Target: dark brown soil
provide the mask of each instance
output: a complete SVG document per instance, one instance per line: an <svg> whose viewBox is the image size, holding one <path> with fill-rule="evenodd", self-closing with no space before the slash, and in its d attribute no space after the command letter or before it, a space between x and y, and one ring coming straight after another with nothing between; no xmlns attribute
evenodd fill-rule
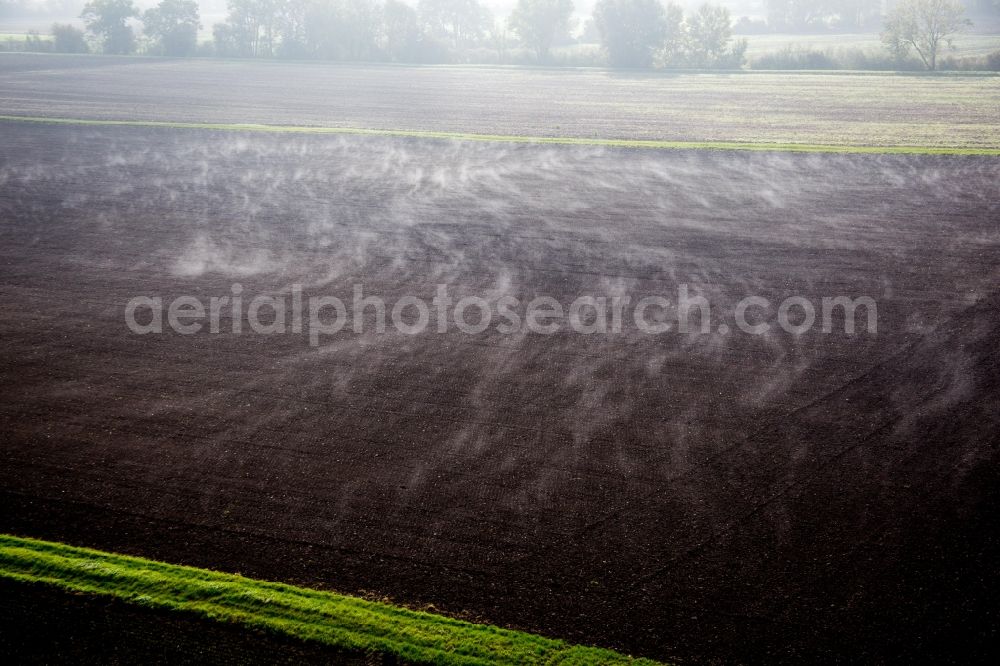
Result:
<svg viewBox="0 0 1000 666"><path fill-rule="evenodd" d="M995 292L1000 262L1000 163L992 159L610 151L371 139L4 124L0 189L0 452L0 531L398 600L454 614L681 662L990 662L997 649L998 475L1000 302ZM124 305L132 296L227 295L237 281L248 298L306 283L306 293L350 297L352 284L392 301L402 294L432 297L436 283L448 283L456 295L615 294L675 296L680 282L709 296L715 318L710 335L593 335L337 334L313 349L304 335L134 335L124 326ZM878 334L719 334L716 326L743 296L872 296L879 306Z"/></svg>

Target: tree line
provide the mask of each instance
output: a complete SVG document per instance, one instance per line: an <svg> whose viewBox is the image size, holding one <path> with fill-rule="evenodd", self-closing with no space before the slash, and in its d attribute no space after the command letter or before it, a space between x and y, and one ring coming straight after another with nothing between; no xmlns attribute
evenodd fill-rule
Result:
<svg viewBox="0 0 1000 666"><path fill-rule="evenodd" d="M213 26L213 54L226 57L277 57L303 59L429 63L452 61L454 54L485 47L502 53L516 45L530 51L537 63L548 63L555 43L571 41L573 0L519 0L507 20L499 22L479 0L420 0L415 8L399 0L228 0L226 21ZM679 6L654 0L598 0L592 22L613 65L643 67L654 64L707 67L739 67L746 45L732 43L732 19L727 8L708 4L686 17ZM90 0L81 14L87 29L105 53L130 54L138 48L134 24L140 22L151 53L184 57L198 53L199 10L195 0L162 0L156 7L140 13L131 0ZM86 41L69 26L53 26L57 50L83 50Z"/></svg>
<svg viewBox="0 0 1000 666"><path fill-rule="evenodd" d="M788 31L809 31L832 24L844 29L861 29L880 18L881 10L881 3L873 0L766 0L768 23L773 29Z"/></svg>
<svg viewBox="0 0 1000 666"><path fill-rule="evenodd" d="M573 0L519 0L506 21L498 22L480 0L419 0L416 8L398 0L228 0L226 20L214 26L211 54L226 57L278 57L300 59L429 63L454 61L455 54L486 48L502 55L516 45L531 52L536 63L550 63L555 44L567 41L572 26ZM728 8L708 3L688 14L676 3L657 0L597 0L588 29L596 33L609 64L616 67L708 68L735 69L744 65L747 41L733 37L733 20ZM139 22L150 53L171 56L205 54L198 45L199 9L195 0L161 0L158 5L141 13L131 0L90 0L81 14L88 31L105 53L128 54L137 51L135 24ZM928 69L936 69L938 55L968 23L959 0L898 0L884 21L883 40L888 51L900 59L916 53ZM852 21L863 21L872 3L868 0L767 0L767 5L792 26L827 17L833 12ZM53 31L57 51L79 52L88 49L84 34L70 26L55 25Z"/></svg>

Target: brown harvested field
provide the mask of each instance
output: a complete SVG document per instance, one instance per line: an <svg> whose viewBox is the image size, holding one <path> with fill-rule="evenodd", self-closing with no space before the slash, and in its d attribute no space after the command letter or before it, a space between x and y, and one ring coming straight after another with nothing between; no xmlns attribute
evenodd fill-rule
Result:
<svg viewBox="0 0 1000 666"><path fill-rule="evenodd" d="M691 662L986 660L996 650L1000 401L1000 188L1000 160L981 157L787 155L605 149L123 127L106 128L3 122L0 155L0 428L0 531L395 600L647 656ZM343 331L311 347L306 334L235 334L224 315L220 333L134 335L124 323L130 297L227 296L238 281L246 302L258 294L287 295L296 282L310 295L351 296L353 284L392 303L403 294L429 298L442 282L456 295L574 298L582 294L674 297L681 283L712 301L711 333L646 335L628 325L618 334L375 333ZM878 304L878 334L810 331L797 337L775 328L760 337L731 331L733 306L748 294L770 299L871 296Z"/></svg>
<svg viewBox="0 0 1000 666"><path fill-rule="evenodd" d="M944 76L861 73L759 72L690 74L532 68L370 65L265 61L0 54L0 114L83 118L321 126L579 138L993 148L1000 147L1000 75L954 73Z"/></svg>

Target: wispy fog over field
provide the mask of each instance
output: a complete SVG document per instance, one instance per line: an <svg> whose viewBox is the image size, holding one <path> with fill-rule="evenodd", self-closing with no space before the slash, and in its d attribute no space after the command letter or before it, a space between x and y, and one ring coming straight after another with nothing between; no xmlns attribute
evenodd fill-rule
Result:
<svg viewBox="0 0 1000 666"><path fill-rule="evenodd" d="M94 0L83 13L79 4L6 5L0 56L0 629L0 652L13 662L410 663L996 663L1000 478L1000 85L990 3L906 0L891 4L797 0L675 6L651 0L522 0L505 4L336 0L207 4Z"/></svg>

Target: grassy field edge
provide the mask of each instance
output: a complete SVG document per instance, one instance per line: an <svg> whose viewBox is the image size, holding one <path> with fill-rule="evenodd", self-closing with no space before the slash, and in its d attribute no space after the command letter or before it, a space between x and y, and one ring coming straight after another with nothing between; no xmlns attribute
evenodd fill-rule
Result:
<svg viewBox="0 0 1000 666"><path fill-rule="evenodd" d="M228 123L203 123L171 121L90 119L5 115L0 115L0 122L24 122L63 125L112 126L259 132L375 136L513 143L571 145L622 148L673 150L714 150L821 153L945 155L973 155L1000 156L1000 148L983 148L924 146L876 146L841 144L819 144L655 140L586 138L580 137L541 137L416 130L372 129L344 127L298 126Z"/></svg>
<svg viewBox="0 0 1000 666"><path fill-rule="evenodd" d="M241 576L10 535L0 535L0 577L20 582L50 585L75 593L110 596L141 605L195 614L214 621L235 623L267 630L353 652L377 651L414 663L445 664L533 663L538 664L655 664L604 649L571 645L563 641L488 625L477 624L330 592L246 578Z"/></svg>

